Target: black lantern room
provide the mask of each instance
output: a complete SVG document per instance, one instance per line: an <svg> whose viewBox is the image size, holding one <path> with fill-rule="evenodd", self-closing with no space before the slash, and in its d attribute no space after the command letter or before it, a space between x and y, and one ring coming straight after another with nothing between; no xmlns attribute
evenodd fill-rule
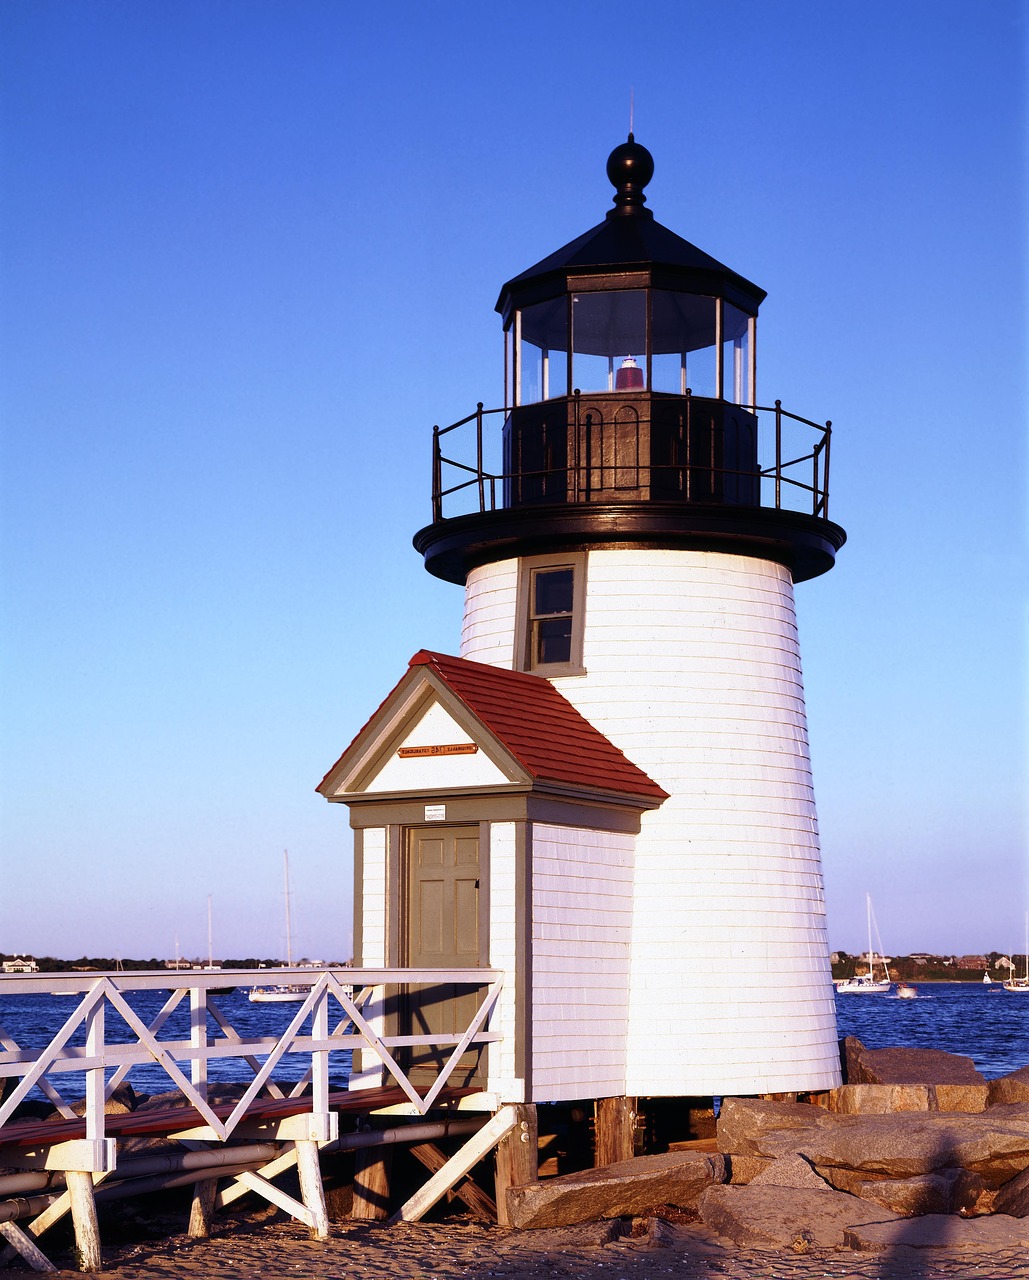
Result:
<svg viewBox="0 0 1029 1280"><path fill-rule="evenodd" d="M643 191L655 171L652 156L631 136L608 157L607 174L616 191L605 221L503 285L496 308L503 318L505 345L505 408L497 411L478 409L473 417L435 434L433 523L414 538L431 572L460 583L473 565L521 554L604 545L679 546L761 555L787 563L797 581L830 569L845 532L827 519L829 428L785 412L779 403L762 411L756 396L756 321L766 292L654 220ZM474 446L451 435L462 429L475 432Z"/></svg>

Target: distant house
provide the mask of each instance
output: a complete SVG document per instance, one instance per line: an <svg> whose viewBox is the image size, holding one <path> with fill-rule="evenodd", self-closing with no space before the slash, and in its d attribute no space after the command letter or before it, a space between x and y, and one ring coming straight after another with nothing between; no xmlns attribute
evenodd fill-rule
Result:
<svg viewBox="0 0 1029 1280"><path fill-rule="evenodd" d="M981 955L964 955L959 958L957 962L958 967L969 969L985 969L988 963L985 956Z"/></svg>
<svg viewBox="0 0 1029 1280"><path fill-rule="evenodd" d="M33 973L39 971L39 966L32 957L28 957L14 956L12 959L3 961L2 968L3 972L8 974L21 973Z"/></svg>
<svg viewBox="0 0 1029 1280"><path fill-rule="evenodd" d="M191 961L182 959L165 960L164 965L165 969L174 970L190 970L195 967Z"/></svg>
<svg viewBox="0 0 1029 1280"><path fill-rule="evenodd" d="M939 960L940 958L931 953L918 952L914 952L909 954L909 958L919 964L924 965L930 962Z"/></svg>

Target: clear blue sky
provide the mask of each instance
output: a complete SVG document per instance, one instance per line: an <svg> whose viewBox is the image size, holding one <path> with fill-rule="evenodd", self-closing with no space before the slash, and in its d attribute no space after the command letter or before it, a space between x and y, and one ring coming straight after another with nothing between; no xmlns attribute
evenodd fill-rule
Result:
<svg viewBox="0 0 1029 1280"><path fill-rule="evenodd" d="M430 427L503 400L500 324L492 309L501 283L600 220L610 203L605 156L625 136L632 88L637 136L657 159L648 199L658 219L768 290L759 328L759 398L835 424L833 514L851 536L832 574L797 589L832 944L862 946L865 890L872 892L886 950L1020 948L1026 906L1026 4L927 0L765 4L757 0L356 6L328 0L10 0L0 7L3 788L0 948L62 955L204 953L209 893L218 955L282 953L281 849L292 854L298 953L349 956L351 870L346 812L314 795L315 784L420 647L457 651L462 592L426 575L409 537L428 520Z"/></svg>

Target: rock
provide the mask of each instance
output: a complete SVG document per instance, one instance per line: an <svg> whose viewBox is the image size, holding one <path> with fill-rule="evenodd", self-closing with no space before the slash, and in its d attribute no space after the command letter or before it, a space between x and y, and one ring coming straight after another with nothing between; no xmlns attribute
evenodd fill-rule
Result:
<svg viewBox="0 0 1029 1280"><path fill-rule="evenodd" d="M858 1180L846 1188L850 1193L882 1206L903 1217L930 1214L966 1213L973 1208L984 1188L979 1176L960 1169L945 1169L938 1172L905 1179Z"/></svg>
<svg viewBox="0 0 1029 1280"><path fill-rule="evenodd" d="M651 1217L643 1219L637 1219L633 1224L633 1236L648 1248L665 1248L672 1247L676 1242L676 1230L671 1224L659 1217Z"/></svg>
<svg viewBox="0 0 1029 1280"><path fill-rule="evenodd" d="M818 1134L820 1126L834 1121L830 1113L809 1104L750 1099L729 1098L724 1101L719 1116L717 1130L719 1151L725 1154L766 1157L773 1159L797 1153L799 1143Z"/></svg>
<svg viewBox="0 0 1029 1280"><path fill-rule="evenodd" d="M734 1154L725 1158L729 1175L728 1180L734 1184L748 1184L760 1173L773 1165L775 1161L769 1158Z"/></svg>
<svg viewBox="0 0 1029 1280"><path fill-rule="evenodd" d="M930 1086L930 1108L941 1111L975 1113L984 1111L989 1104L989 1087L986 1083L980 1084L950 1084L938 1083Z"/></svg>
<svg viewBox="0 0 1029 1280"><path fill-rule="evenodd" d="M808 1105L733 1098L724 1105L719 1121L719 1148L738 1169L733 1181L751 1180L761 1169L745 1172L740 1158L774 1159L798 1153L824 1177L838 1186L829 1169L858 1171L865 1180L879 1178L908 1179L950 1168L964 1168L981 1176L986 1189L996 1189L1029 1166L1029 1103L997 1105L984 1112L904 1112L884 1114L835 1114Z"/></svg>
<svg viewBox="0 0 1029 1280"><path fill-rule="evenodd" d="M811 1247L842 1248L846 1229L859 1225L892 1220L894 1216L889 1211L832 1190L817 1191L769 1186L712 1186L703 1193L698 1205L703 1222L714 1231L739 1245L758 1248L792 1248L802 1252Z"/></svg>
<svg viewBox="0 0 1029 1280"><path fill-rule="evenodd" d="M866 1252L892 1250L902 1245L912 1248L944 1248L948 1250L979 1254L1029 1247L1029 1222L1001 1215L968 1219L946 1215L927 1215L915 1218L850 1226L844 1232L845 1244L853 1249Z"/></svg>
<svg viewBox="0 0 1029 1280"><path fill-rule="evenodd" d="M872 1050L861 1046L853 1055L853 1064L849 1056L847 1082L851 1084L902 1084L925 1085L948 1084L972 1084L985 1085L985 1078L977 1071L971 1058L934 1049L895 1047Z"/></svg>
<svg viewBox="0 0 1029 1280"><path fill-rule="evenodd" d="M1029 1065L1015 1071L997 1079L991 1080L988 1085L990 1106L1011 1103L1029 1102Z"/></svg>
<svg viewBox="0 0 1029 1280"><path fill-rule="evenodd" d="M116 1088L110 1097L105 1102L104 1111L105 1115L122 1115L131 1113L139 1107L139 1100L131 1085L127 1083L123 1083ZM80 1099L70 1105L76 1116L84 1116L86 1112L86 1099ZM52 1111L50 1118L56 1120L64 1119L59 1111Z"/></svg>
<svg viewBox="0 0 1029 1280"><path fill-rule="evenodd" d="M930 1110L930 1086L922 1085L847 1084L831 1091L829 1099L829 1112L837 1114L883 1114L899 1112L926 1111Z"/></svg>
<svg viewBox="0 0 1029 1280"><path fill-rule="evenodd" d="M1013 1179L1005 1183L997 1190L993 1205L994 1212L1021 1218L1029 1217L1029 1167Z"/></svg>
<svg viewBox="0 0 1029 1280"><path fill-rule="evenodd" d="M864 1051L864 1045L856 1036L846 1036L839 1041L840 1058L843 1083L848 1084L861 1082L859 1061L861 1055Z"/></svg>
<svg viewBox="0 0 1029 1280"><path fill-rule="evenodd" d="M789 1188L828 1191L833 1188L802 1157L796 1155L778 1158L748 1181L750 1186L776 1186Z"/></svg>
<svg viewBox="0 0 1029 1280"><path fill-rule="evenodd" d="M502 1253L529 1250L534 1252L559 1253L566 1250L576 1250L586 1247L604 1246L623 1235L622 1224L614 1219L570 1226L513 1233L500 1242L497 1247Z"/></svg>
<svg viewBox="0 0 1029 1280"><path fill-rule="evenodd" d="M974 1113L983 1111L988 1104L989 1088L985 1083L942 1084L847 1084L829 1092L828 1111L839 1114L884 1114L913 1111L956 1111Z"/></svg>
<svg viewBox="0 0 1029 1280"><path fill-rule="evenodd" d="M612 1218L638 1216L657 1205L690 1206L706 1188L725 1179L725 1163L721 1156L695 1152L677 1152L641 1157L507 1189L508 1212L511 1225L520 1228L554 1227Z"/></svg>
<svg viewBox="0 0 1029 1280"><path fill-rule="evenodd" d="M828 1178L827 1168L854 1170L877 1176L903 1179L958 1166L980 1175L986 1187L997 1188L1029 1165L1029 1109L1018 1106L976 1114L954 1113L903 1113L887 1115L829 1116L831 1123L799 1134L795 1149ZM781 1144L762 1134L751 1139L755 1154L773 1154Z"/></svg>

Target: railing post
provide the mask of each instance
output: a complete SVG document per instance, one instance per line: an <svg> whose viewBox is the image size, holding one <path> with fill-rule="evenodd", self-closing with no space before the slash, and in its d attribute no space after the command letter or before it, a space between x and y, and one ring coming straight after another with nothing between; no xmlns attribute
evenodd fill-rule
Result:
<svg viewBox="0 0 1029 1280"><path fill-rule="evenodd" d="M100 1065L90 1068L86 1073L85 1115L87 1140L98 1143L105 1138L105 1001L101 998L86 1017L86 1052L89 1057L99 1061Z"/></svg>
<svg viewBox="0 0 1029 1280"><path fill-rule="evenodd" d="M205 987L195 986L190 988L190 1014L191 1046L196 1053L191 1062L191 1082L206 1101L207 1095L208 1072L207 1053L207 992Z"/></svg>
<svg viewBox="0 0 1029 1280"><path fill-rule="evenodd" d="M692 395L691 388L687 387L685 391L686 406L684 436L684 475L685 479L684 494L687 501L691 500L692 484L691 461L691 401Z"/></svg>
<svg viewBox="0 0 1029 1280"><path fill-rule="evenodd" d="M439 425L434 425L433 430L432 494L432 511L434 524L442 519L442 500L441 493L442 489L439 435Z"/></svg>
<svg viewBox="0 0 1029 1280"><path fill-rule="evenodd" d="M824 518L828 519L829 479L830 449L832 421L827 419L825 429L824 444L823 482L822 501L822 513Z"/></svg>
<svg viewBox="0 0 1029 1280"><path fill-rule="evenodd" d="M586 463L587 473L583 475L582 448L580 434L580 389L576 388L573 391L573 438L574 442L573 457L574 477L575 475L574 491L569 494L570 498L576 502L581 501L584 492L588 501L589 489L589 477L588 473L589 461L588 450Z"/></svg>
<svg viewBox="0 0 1029 1280"><path fill-rule="evenodd" d="M483 441L482 437L483 427L483 402L478 402L476 412L476 466L480 514L485 511L483 468Z"/></svg>
<svg viewBox="0 0 1029 1280"><path fill-rule="evenodd" d="M782 433L781 402L778 398L775 402L775 510L781 510L781 481L782 459Z"/></svg>
<svg viewBox="0 0 1029 1280"><path fill-rule="evenodd" d="M312 1052L312 1110L314 1114L329 1117L329 1050L319 1049ZM329 1031L329 994L326 987L318 993L312 1013L311 1034L315 1041L324 1041L328 1039Z"/></svg>

